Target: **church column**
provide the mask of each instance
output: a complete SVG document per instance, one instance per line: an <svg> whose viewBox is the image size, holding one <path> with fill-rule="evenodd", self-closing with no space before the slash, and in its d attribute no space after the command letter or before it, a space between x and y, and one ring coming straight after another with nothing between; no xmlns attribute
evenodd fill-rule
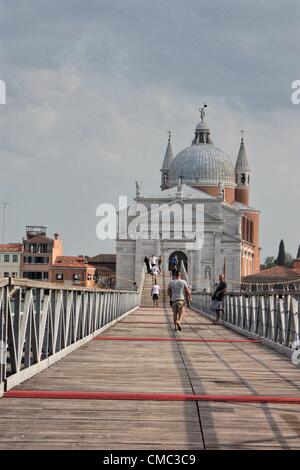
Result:
<svg viewBox="0 0 300 470"><path fill-rule="evenodd" d="M193 280L193 288L196 290L200 290L201 288L201 248L194 251L194 261Z"/></svg>
<svg viewBox="0 0 300 470"><path fill-rule="evenodd" d="M195 244L194 259L193 280L193 288L196 290L200 290L202 286L202 271L201 267L202 251L204 243L204 234L199 232L196 236Z"/></svg>
<svg viewBox="0 0 300 470"><path fill-rule="evenodd" d="M214 236L214 240L215 244L214 249L214 275L216 280L218 280L218 276L223 272L222 260L221 251L221 233L215 231Z"/></svg>
<svg viewBox="0 0 300 470"><path fill-rule="evenodd" d="M233 277L232 280L236 282L232 287L240 287L238 283L240 282L241 276L241 251L239 247L234 250L233 273Z"/></svg>
<svg viewBox="0 0 300 470"><path fill-rule="evenodd" d="M139 237L135 242L135 281L139 287L141 272L143 260L143 246L142 241Z"/></svg>
<svg viewBox="0 0 300 470"><path fill-rule="evenodd" d="M165 273L168 271L168 251L164 246L163 241L161 244L161 253L160 253L163 259L163 261L162 268Z"/></svg>

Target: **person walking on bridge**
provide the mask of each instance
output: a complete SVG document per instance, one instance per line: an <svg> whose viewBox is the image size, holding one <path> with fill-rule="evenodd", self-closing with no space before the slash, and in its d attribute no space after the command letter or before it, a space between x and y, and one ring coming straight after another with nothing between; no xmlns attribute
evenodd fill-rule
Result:
<svg viewBox="0 0 300 470"><path fill-rule="evenodd" d="M219 279L219 284L218 284L212 297L212 302L211 309L215 312L216 318L215 322L213 323L219 323L220 319L220 315L223 310L223 305L224 295L226 294L227 290L227 283L225 282L225 278L223 274L220 274Z"/></svg>
<svg viewBox="0 0 300 470"><path fill-rule="evenodd" d="M150 264L151 268L152 268L157 265L157 256L156 256L152 254L150 258Z"/></svg>
<svg viewBox="0 0 300 470"><path fill-rule="evenodd" d="M189 289L186 281L180 278L180 272L178 269L175 273L175 278L170 281L168 288L168 294L170 297L170 304L172 308L173 314L174 328L176 332L177 328L181 332L181 324L180 324L184 314L185 296L186 295L190 303L192 298L191 293Z"/></svg>
<svg viewBox="0 0 300 470"><path fill-rule="evenodd" d="M162 269L163 259L161 255L158 257L158 263L159 271L160 275L162 273Z"/></svg>
<svg viewBox="0 0 300 470"><path fill-rule="evenodd" d="M159 270L158 266L154 265L151 269L152 279L153 285L156 284L157 280L157 275L159 274Z"/></svg>
<svg viewBox="0 0 300 470"><path fill-rule="evenodd" d="M178 265L179 261L178 263L178 259L177 255L176 255L172 257L171 262L171 267L172 269L176 268L177 270L179 267Z"/></svg>
<svg viewBox="0 0 300 470"><path fill-rule="evenodd" d="M160 288L159 284L157 282L153 285L151 293L154 307L158 307L158 302L159 298Z"/></svg>
<svg viewBox="0 0 300 470"><path fill-rule="evenodd" d="M150 263L149 257L146 255L144 259L144 263L146 264L147 273L150 274L151 274Z"/></svg>

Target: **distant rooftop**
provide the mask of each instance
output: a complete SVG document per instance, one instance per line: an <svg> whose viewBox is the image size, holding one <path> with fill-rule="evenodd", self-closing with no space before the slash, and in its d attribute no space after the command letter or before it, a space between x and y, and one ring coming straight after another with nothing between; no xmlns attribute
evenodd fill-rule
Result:
<svg viewBox="0 0 300 470"><path fill-rule="evenodd" d="M21 252L22 250L22 244L18 243L10 243L6 244L0 244L0 252L5 253L3 252L12 253Z"/></svg>
<svg viewBox="0 0 300 470"><path fill-rule="evenodd" d="M258 273L246 276L242 279L245 281L257 281L260 279L265 281L268 280L275 281L293 279L300 279L300 273L292 269L281 266L276 266L271 268L263 270Z"/></svg>
<svg viewBox="0 0 300 470"><path fill-rule="evenodd" d="M81 256L57 256L55 262L53 265L55 267L62 267L77 268L81 267L82 268L90 268L95 269L93 265L88 264L88 262L85 257Z"/></svg>
<svg viewBox="0 0 300 470"><path fill-rule="evenodd" d="M46 236L47 228L48 227L42 226L26 226L26 236L27 238L31 238L36 236L38 235L42 236Z"/></svg>
<svg viewBox="0 0 300 470"><path fill-rule="evenodd" d="M116 263L116 254L99 254L93 257L88 257L88 262L105 263Z"/></svg>

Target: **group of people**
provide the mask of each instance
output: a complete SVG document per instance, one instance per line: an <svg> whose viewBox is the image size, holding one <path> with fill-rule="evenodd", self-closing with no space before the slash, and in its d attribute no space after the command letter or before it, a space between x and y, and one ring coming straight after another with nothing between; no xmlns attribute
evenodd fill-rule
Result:
<svg viewBox="0 0 300 470"><path fill-rule="evenodd" d="M170 303L173 313L174 331L181 331L181 321L183 317L186 298L189 306L192 299L192 294L185 280L181 279L179 270L176 270L173 277L168 286L168 294L170 299ZM212 297L212 301L211 310L216 314L215 324L219 323L221 314L223 311L223 301L227 290L227 286L223 273L219 277L219 282ZM159 284L155 281L151 293L154 307L158 307L160 288Z"/></svg>
<svg viewBox="0 0 300 470"><path fill-rule="evenodd" d="M147 274L152 274L150 275L155 276L162 273L163 259L161 255L157 256L152 254L150 257L146 255L144 258L144 262L146 266ZM173 278L175 276L175 272L180 268L179 264L179 260L176 254L171 258L170 263L170 274Z"/></svg>
<svg viewBox="0 0 300 470"><path fill-rule="evenodd" d="M162 273L162 267L163 259L161 255L157 256L152 254L149 258L146 254L144 261L147 270L147 274L151 274L153 277L153 279L157 277L155 276Z"/></svg>

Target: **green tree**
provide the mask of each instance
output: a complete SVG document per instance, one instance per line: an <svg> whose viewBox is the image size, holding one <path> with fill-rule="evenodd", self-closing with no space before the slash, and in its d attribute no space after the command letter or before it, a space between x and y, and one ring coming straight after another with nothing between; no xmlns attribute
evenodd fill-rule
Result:
<svg viewBox="0 0 300 470"><path fill-rule="evenodd" d="M286 257L285 250L284 242L285 241L281 240L279 245L279 249L278 254L276 261L276 265L281 266L285 266Z"/></svg>
<svg viewBox="0 0 300 470"><path fill-rule="evenodd" d="M270 256L266 257L264 262L261 266L261 270L263 270L271 268L275 266L275 261L274 256Z"/></svg>
<svg viewBox="0 0 300 470"><path fill-rule="evenodd" d="M290 268L292 268L294 259L292 255L291 254L287 252L285 255L285 267Z"/></svg>

